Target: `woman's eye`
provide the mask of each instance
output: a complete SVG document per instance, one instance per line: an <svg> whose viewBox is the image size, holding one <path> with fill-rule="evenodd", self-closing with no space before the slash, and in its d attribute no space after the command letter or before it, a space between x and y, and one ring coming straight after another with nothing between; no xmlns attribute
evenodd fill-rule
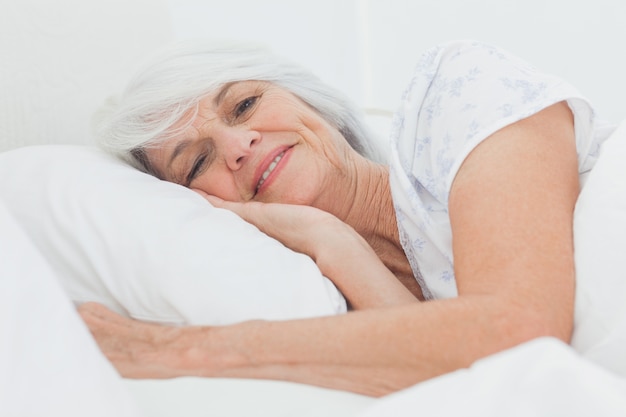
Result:
<svg viewBox="0 0 626 417"><path fill-rule="evenodd" d="M258 98L258 96L252 96L254 97L249 97L243 100L237 104L234 110L234 117L237 118L243 115L247 112L253 107L256 102Z"/></svg>
<svg viewBox="0 0 626 417"><path fill-rule="evenodd" d="M205 154L199 156L193 164L187 176L185 186L189 186L190 184L204 169L208 160L208 156Z"/></svg>

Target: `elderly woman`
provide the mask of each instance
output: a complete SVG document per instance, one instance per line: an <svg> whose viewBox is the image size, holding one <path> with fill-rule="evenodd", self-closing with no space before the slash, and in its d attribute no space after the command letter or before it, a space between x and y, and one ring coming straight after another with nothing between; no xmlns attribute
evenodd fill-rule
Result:
<svg viewBox="0 0 626 417"><path fill-rule="evenodd" d="M161 378L188 375L270 378L302 382L378 396L471 364L477 359L540 336L552 336L568 342L572 333L575 278L571 221L581 182L594 164L598 148L609 132L599 128L590 105L568 83L544 74L502 50L476 42L453 42L430 49L420 60L393 121L391 149L379 156L355 109L332 90L301 69L257 49L177 46L148 66L100 121L100 135L105 147L160 178L195 189L215 205L231 210L293 249L308 254L345 295L353 310L346 315L279 322L255 321L220 327L165 327L125 319L94 303L81 306L81 313L106 355L124 376Z"/></svg>

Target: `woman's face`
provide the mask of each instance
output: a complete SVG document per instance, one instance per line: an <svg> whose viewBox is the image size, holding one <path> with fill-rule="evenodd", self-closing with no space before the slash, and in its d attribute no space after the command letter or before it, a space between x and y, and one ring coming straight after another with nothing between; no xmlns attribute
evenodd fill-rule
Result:
<svg viewBox="0 0 626 417"><path fill-rule="evenodd" d="M333 188L344 171L347 156L350 148L338 130L330 125L313 109L294 95L271 83L260 81L244 81L228 84L201 101L197 118L183 134L164 143L161 147L147 150L148 159L162 179L184 185L230 201L258 201L313 205Z"/></svg>

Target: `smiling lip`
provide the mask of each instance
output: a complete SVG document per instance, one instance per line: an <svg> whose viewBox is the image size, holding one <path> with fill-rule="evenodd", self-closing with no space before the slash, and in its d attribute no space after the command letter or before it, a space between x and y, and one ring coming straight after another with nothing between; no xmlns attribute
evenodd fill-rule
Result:
<svg viewBox="0 0 626 417"><path fill-rule="evenodd" d="M264 184L270 179L271 180L272 176L275 172L276 169L284 158L290 147L282 147L275 150L269 154L259 166L257 169L257 172L255 176L256 180L255 194L259 192Z"/></svg>

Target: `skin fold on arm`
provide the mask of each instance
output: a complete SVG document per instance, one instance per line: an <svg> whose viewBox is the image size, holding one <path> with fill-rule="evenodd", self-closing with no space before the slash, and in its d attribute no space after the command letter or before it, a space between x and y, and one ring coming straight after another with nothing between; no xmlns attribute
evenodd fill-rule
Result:
<svg viewBox="0 0 626 417"><path fill-rule="evenodd" d="M463 163L451 188L449 210L452 228L455 272L459 294L457 298L420 302L397 282L373 251L350 227L332 219L320 222L314 209L280 204L241 203L211 202L233 211L292 248L313 256L322 271L338 285L356 310L339 316L277 322L253 321L222 327L168 327L138 322L121 317L96 304L84 304L79 310L105 354L125 377L164 378L188 375L281 379L379 396L469 365L480 358L540 336L552 336L568 342L573 329L574 271L572 225L574 207L579 188L572 113L565 103L558 103L532 116L499 130L476 147ZM337 248L327 248L329 234L337 237ZM307 238L302 229L311 226L318 230ZM341 252L347 248L355 249L352 253Z"/></svg>

